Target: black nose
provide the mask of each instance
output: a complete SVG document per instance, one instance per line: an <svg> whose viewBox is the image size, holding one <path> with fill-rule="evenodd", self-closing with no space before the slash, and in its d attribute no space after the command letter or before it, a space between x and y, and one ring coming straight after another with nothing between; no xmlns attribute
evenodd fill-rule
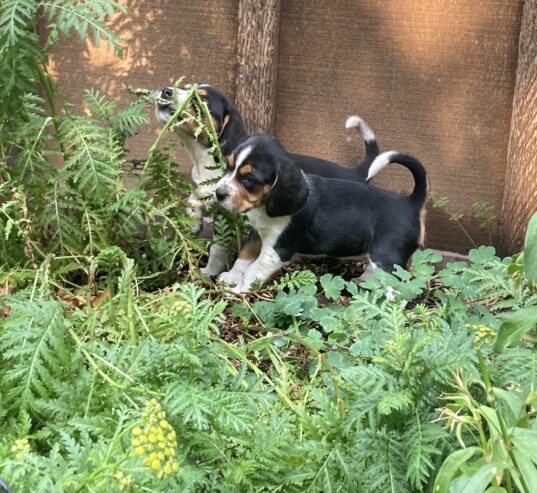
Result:
<svg viewBox="0 0 537 493"><path fill-rule="evenodd" d="M161 97L167 99L172 99L173 95L173 91L172 88L164 88L161 93Z"/></svg>
<svg viewBox="0 0 537 493"><path fill-rule="evenodd" d="M222 187L218 187L220 188L217 188L215 193L217 198L219 201L223 201L228 195L227 191Z"/></svg>

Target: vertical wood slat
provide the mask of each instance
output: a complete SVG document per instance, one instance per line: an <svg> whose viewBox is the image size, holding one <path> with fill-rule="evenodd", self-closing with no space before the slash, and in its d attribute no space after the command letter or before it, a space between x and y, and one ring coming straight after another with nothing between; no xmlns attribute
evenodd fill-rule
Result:
<svg viewBox="0 0 537 493"><path fill-rule="evenodd" d="M261 132L273 133L275 126L275 116L277 55L279 26L280 0L239 0L238 7L237 72L237 84L236 97L237 105L244 119L247 129L250 134Z"/></svg>
<svg viewBox="0 0 537 493"><path fill-rule="evenodd" d="M523 242L526 226L531 216L537 209L537 0L526 0L523 11L520 33L519 53L513 104L511 127L500 229L500 250L503 255L520 251L523 247Z"/></svg>

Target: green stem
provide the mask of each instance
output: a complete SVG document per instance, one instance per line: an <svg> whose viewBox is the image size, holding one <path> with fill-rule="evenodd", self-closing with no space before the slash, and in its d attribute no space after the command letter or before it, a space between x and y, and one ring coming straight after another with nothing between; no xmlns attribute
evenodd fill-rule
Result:
<svg viewBox="0 0 537 493"><path fill-rule="evenodd" d="M466 229L463 225L459 220L455 220L456 223L473 246L475 248L477 248L477 245Z"/></svg>
<svg viewBox="0 0 537 493"><path fill-rule="evenodd" d="M68 158L66 151L60 136L60 122L58 115L54 93L55 91L54 84L47 71L36 60L35 65L35 69L38 77L45 91L45 95L49 106L52 119L55 128L56 136L64 162L66 162Z"/></svg>

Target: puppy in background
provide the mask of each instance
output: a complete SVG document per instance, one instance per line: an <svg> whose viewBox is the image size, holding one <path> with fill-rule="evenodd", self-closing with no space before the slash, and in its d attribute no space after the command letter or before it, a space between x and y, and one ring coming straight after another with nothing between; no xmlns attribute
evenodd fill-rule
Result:
<svg viewBox="0 0 537 493"><path fill-rule="evenodd" d="M393 151L386 152L376 157L369 167L368 180L390 163L400 163L412 173L415 183L414 192L406 196L357 182L304 174L280 143L266 135L258 135L245 140L230 156L226 172L217 185L215 194L218 201L227 209L247 216L249 222L259 235L260 255L242 252L230 272L222 274L221 279L228 282L234 292L247 292L256 279L263 283L297 255L308 255L346 258L367 255L369 263L362 277L369 276L376 267L391 272L396 265L406 267L411 255L423 242L425 229L424 218L424 206L427 194L427 177L425 169L416 158Z"/></svg>
<svg viewBox="0 0 537 493"><path fill-rule="evenodd" d="M213 198L216 186L206 183L221 178L220 162L209 152L213 144L195 136L195 128L189 124L178 126L175 130L192 162L192 179L196 186L195 191L187 198L190 205L189 214L198 219L199 223L195 228L194 233L198 233L202 226L202 219L206 208L212 204L207 198ZM354 167L343 166L333 162L306 155L289 153L290 157L298 167L308 174L365 182L369 172L369 168L374 159L379 153L379 148L374 134L366 122L357 116L350 116L346 123L346 128L355 128L364 140L366 153L364 160ZM211 85L201 84L197 90L200 99L206 103L217 133L223 156L230 155L233 150L248 138L242 117L237 109L221 91ZM178 88L168 87L163 89L155 109L157 119L165 123L170 119L177 109L186 100L192 86L188 84ZM226 269L228 262L227 253L221 245L213 243L210 248L207 266L200 270L207 276L216 276ZM186 111L203 116L194 98ZM254 234L246 241L252 255L258 243Z"/></svg>

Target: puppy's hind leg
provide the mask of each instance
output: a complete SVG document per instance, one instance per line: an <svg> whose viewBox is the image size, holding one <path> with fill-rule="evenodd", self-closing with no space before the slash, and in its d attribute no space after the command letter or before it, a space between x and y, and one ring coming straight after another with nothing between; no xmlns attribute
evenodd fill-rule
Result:
<svg viewBox="0 0 537 493"><path fill-rule="evenodd" d="M358 283L365 280L375 276L375 271L380 268L386 270L380 265L374 261L370 257L369 262L364 271L356 280L357 284ZM386 294L386 299L389 301L395 300L396 294L400 294L390 286L386 286L383 284ZM406 305L406 302L403 304ZM393 263L392 266L393 269Z"/></svg>

